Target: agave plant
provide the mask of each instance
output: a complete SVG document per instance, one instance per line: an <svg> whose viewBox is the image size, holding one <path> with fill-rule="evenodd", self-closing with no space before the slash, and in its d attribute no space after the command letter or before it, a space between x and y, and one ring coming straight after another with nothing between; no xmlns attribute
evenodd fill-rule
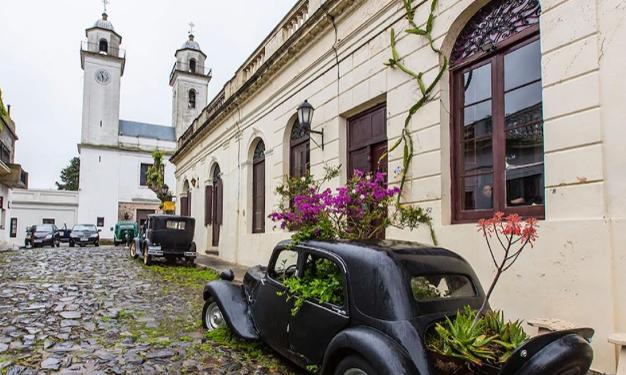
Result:
<svg viewBox="0 0 626 375"><path fill-rule="evenodd" d="M437 323L434 329L439 338L432 342L430 348L436 352L444 355L463 359L475 365L480 366L486 361L496 361L496 356L490 345L497 335L487 336L484 332L484 324L475 325L473 322L476 312L467 306L463 311L459 311L454 319L447 318L443 323Z"/></svg>
<svg viewBox="0 0 626 375"><path fill-rule="evenodd" d="M522 321L518 320L509 322L505 321L503 311L490 311L484 317L482 321L489 334L497 335L497 338L493 340L493 343L501 347L503 353L498 356L498 361L502 363L506 362L515 349L521 346L529 337L524 331L522 327Z"/></svg>

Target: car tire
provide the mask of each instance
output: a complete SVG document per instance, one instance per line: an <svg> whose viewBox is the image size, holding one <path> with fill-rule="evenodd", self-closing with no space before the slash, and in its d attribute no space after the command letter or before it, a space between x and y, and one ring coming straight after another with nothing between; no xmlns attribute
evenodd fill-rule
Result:
<svg viewBox="0 0 626 375"><path fill-rule="evenodd" d="M129 247L129 252L131 259L137 259L138 255L137 256L136 245L134 242L132 242Z"/></svg>
<svg viewBox="0 0 626 375"><path fill-rule="evenodd" d="M335 370L334 375L378 375L378 373L371 364L361 357L357 355L350 355L343 359L338 365Z"/></svg>
<svg viewBox="0 0 626 375"><path fill-rule="evenodd" d="M97 241L93 244L97 247L99 247L99 241Z"/></svg>
<svg viewBox="0 0 626 375"><path fill-rule="evenodd" d="M144 246L143 253L143 257L144 263L146 266L150 266L152 263L152 256L148 254L148 251L147 246Z"/></svg>
<svg viewBox="0 0 626 375"><path fill-rule="evenodd" d="M187 257L185 258L185 262L188 266L192 267L195 267L195 257Z"/></svg>
<svg viewBox="0 0 626 375"><path fill-rule="evenodd" d="M120 243L119 242L114 240L113 243L115 247L119 246Z"/></svg>
<svg viewBox="0 0 626 375"><path fill-rule="evenodd" d="M69 247L74 247L75 245L73 241L69 241Z"/></svg>
<svg viewBox="0 0 626 375"><path fill-rule="evenodd" d="M60 247L61 244L59 240L57 243L56 241L56 246L57 248Z"/></svg>
<svg viewBox="0 0 626 375"><path fill-rule="evenodd" d="M226 326L226 322L221 311L218 304L213 298L209 298L205 303L203 307L202 318L202 322L203 326L206 330L211 331Z"/></svg>

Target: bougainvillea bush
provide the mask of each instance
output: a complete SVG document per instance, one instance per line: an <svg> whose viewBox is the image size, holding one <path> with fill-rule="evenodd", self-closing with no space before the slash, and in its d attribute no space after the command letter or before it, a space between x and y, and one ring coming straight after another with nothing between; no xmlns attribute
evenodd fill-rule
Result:
<svg viewBox="0 0 626 375"><path fill-rule="evenodd" d="M387 186L386 176L383 172L367 173L356 170L346 184L335 189L323 188L324 184L338 174L338 168L327 168L324 178L316 180L310 175L297 179L290 179L286 184L278 187L277 192L282 198L278 208L268 216L281 228L293 231L292 239L295 243L310 239L332 240L336 239L359 240L367 240L380 237L388 226L413 229L428 218L427 213L418 207L406 206L399 207L396 203L400 194L400 188Z"/></svg>
<svg viewBox="0 0 626 375"><path fill-rule="evenodd" d="M349 240L368 240L382 237L386 228L392 226L412 229L429 220L428 214L419 207L399 206L400 187L388 187L385 173L365 173L357 170L344 186L333 189L323 186L329 181L339 175L339 168L327 168L323 178L317 181L309 174L300 178L289 179L287 183L276 189L281 198L278 208L268 216L282 229L292 232L292 245L311 239L324 240L344 239ZM313 271L304 273L301 277L295 276L283 281L287 291L286 298L294 301L293 314L297 314L305 299L313 299L323 303L335 303L343 298L343 287L340 281L341 273L332 262L320 259Z"/></svg>

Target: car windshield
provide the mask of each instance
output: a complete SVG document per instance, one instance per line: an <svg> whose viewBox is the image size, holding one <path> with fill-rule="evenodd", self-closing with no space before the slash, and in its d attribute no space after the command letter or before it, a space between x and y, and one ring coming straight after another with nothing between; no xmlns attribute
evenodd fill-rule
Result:
<svg viewBox="0 0 626 375"><path fill-rule="evenodd" d="M419 302L439 300L462 297L472 297L476 295L475 290L469 278L463 275L449 274L434 274L432 275L423 275L411 277L410 281L411 291L414 299Z"/></svg>
<svg viewBox="0 0 626 375"><path fill-rule="evenodd" d="M72 230L75 231L95 231L97 230L95 225L75 225Z"/></svg>
<svg viewBox="0 0 626 375"><path fill-rule="evenodd" d="M130 224L121 224L123 225L119 225L119 229L134 229L134 225Z"/></svg>
<svg viewBox="0 0 626 375"><path fill-rule="evenodd" d="M37 232L52 232L53 230L53 229L52 225L36 225L34 231Z"/></svg>

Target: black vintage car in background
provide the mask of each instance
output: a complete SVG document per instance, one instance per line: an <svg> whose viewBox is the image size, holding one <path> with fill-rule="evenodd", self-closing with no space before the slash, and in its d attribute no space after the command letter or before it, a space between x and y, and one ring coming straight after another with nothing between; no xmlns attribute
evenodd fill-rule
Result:
<svg viewBox="0 0 626 375"><path fill-rule="evenodd" d="M60 246L59 233L57 227L53 224L43 224L41 225L36 225L28 227L25 239L25 246L36 247L41 247L45 246L58 247Z"/></svg>
<svg viewBox="0 0 626 375"><path fill-rule="evenodd" d="M148 265L152 264L154 258L163 257L169 261L174 261L177 259L183 259L189 264L194 264L196 256L196 246L193 240L195 225L195 218L173 215L156 215L149 215L144 224L140 229L140 233L129 246L130 255L133 259L142 256L145 264Z"/></svg>
<svg viewBox="0 0 626 375"><path fill-rule="evenodd" d="M73 247L77 244L80 246L85 246L90 245L99 246L99 242L100 240L99 236L100 230L93 224L78 224L74 225L70 234L69 242L69 246Z"/></svg>
<svg viewBox="0 0 626 375"><path fill-rule="evenodd" d="M267 267L255 266L248 271L241 286L232 282L234 277L231 270L223 272L220 280L207 283L203 293L205 302L202 319L205 328L212 329L227 325L234 334L246 340L262 340L282 355L303 368L315 365L320 374L363 375L440 374L434 365L435 361L426 348L424 339L436 323L467 306L477 309L484 300L485 294L471 266L460 256L448 250L412 243L385 240L365 243L308 241L293 247L290 242L282 242L277 245ZM532 338L514 352L497 374L504 375L562 375L587 374L593 355L589 342L594 330L584 328L556 332ZM344 296L331 304L307 299L293 316L294 298L287 299L283 282L287 278L309 274L321 261L332 262L341 275ZM416 286L424 282L446 288L440 297L423 298Z"/></svg>

